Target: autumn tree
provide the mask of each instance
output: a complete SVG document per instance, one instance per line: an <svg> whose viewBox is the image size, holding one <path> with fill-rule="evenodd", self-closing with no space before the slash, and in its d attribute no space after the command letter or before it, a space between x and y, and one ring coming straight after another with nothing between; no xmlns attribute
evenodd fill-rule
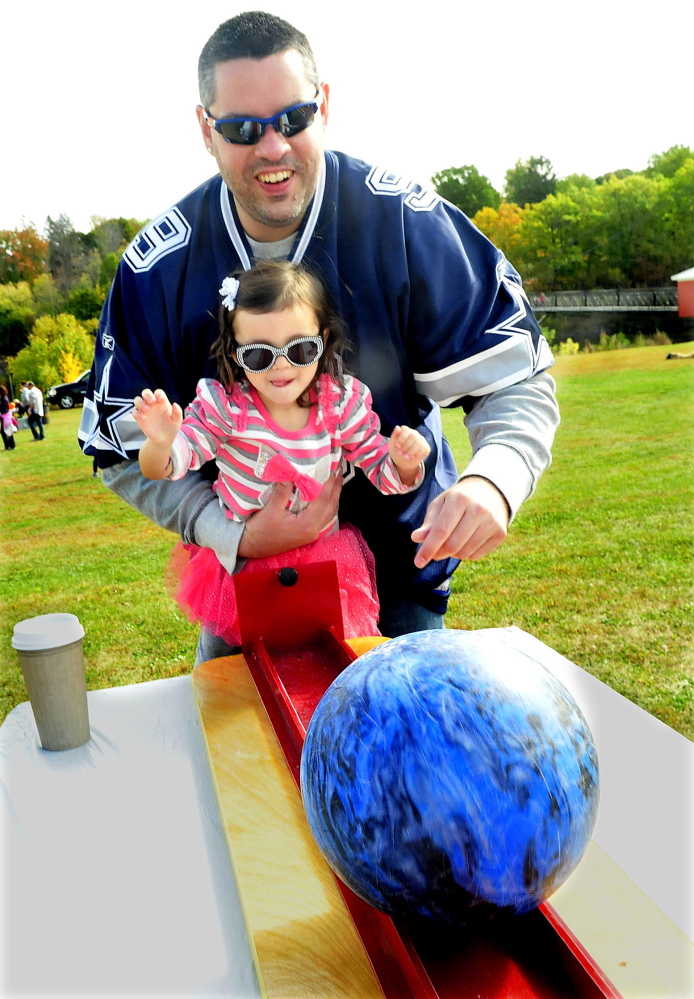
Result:
<svg viewBox="0 0 694 999"><path fill-rule="evenodd" d="M549 195L554 193L556 188L556 180L551 162L543 156L533 157L526 161L518 160L515 166L505 173L505 200L523 206L540 202Z"/></svg>
<svg viewBox="0 0 694 999"><path fill-rule="evenodd" d="M93 227L92 232L96 246L102 258L108 254L117 253L127 245L119 219L105 219L94 215L91 220Z"/></svg>
<svg viewBox="0 0 694 999"><path fill-rule="evenodd" d="M32 225L21 229L7 230L0 231L0 284L4 284L23 281L32 281L47 270L48 242L40 237Z"/></svg>
<svg viewBox="0 0 694 999"><path fill-rule="evenodd" d="M5 358L14 356L28 343L28 335L25 323L19 318L10 314L9 315L0 311L0 356Z"/></svg>
<svg viewBox="0 0 694 999"><path fill-rule="evenodd" d="M664 276L669 279L670 274L689 268L694 257L694 153L685 160L672 177L665 179L661 187L660 197L655 210L659 227L662 228L666 253L663 263Z"/></svg>
<svg viewBox="0 0 694 999"><path fill-rule="evenodd" d="M678 170L686 164L688 160L694 159L694 151L689 147L682 145L675 145L662 153L653 155L649 161L648 167L644 172L645 176L654 177L659 175L668 178L674 177Z"/></svg>
<svg viewBox="0 0 694 999"><path fill-rule="evenodd" d="M515 267L518 259L519 229L525 211L516 204L502 202L497 209L490 207L484 207L477 212L472 220L477 227L509 260Z"/></svg>
<svg viewBox="0 0 694 999"><path fill-rule="evenodd" d="M481 209L487 207L498 208L501 201L501 196L494 188L488 178L480 174L474 166L469 165L460 167L452 167L437 173L431 178L438 195L453 204L471 218Z"/></svg>
<svg viewBox="0 0 694 999"><path fill-rule="evenodd" d="M35 311L37 316L50 315L54 317L64 310L64 300L59 291L56 283L51 274L46 273L41 275L32 283L31 288L32 297L35 304Z"/></svg>
<svg viewBox="0 0 694 999"><path fill-rule="evenodd" d="M100 268L98 284L101 289L108 289L112 283L117 270L120 257L116 252L106 254L102 259Z"/></svg>
<svg viewBox="0 0 694 999"><path fill-rule="evenodd" d="M613 174L601 184L581 186L570 184L536 204L527 206L517 231L512 261L521 272L527 284L539 290L667 285L671 274L690 265L694 248L694 157L686 159L671 177L631 173L621 178Z"/></svg>
<svg viewBox="0 0 694 999"><path fill-rule="evenodd" d="M102 259L111 254L121 255L123 251L135 237L144 224L135 219L126 219L122 217L109 219L93 215L91 219L93 228L90 234L93 238Z"/></svg>
<svg viewBox="0 0 694 999"><path fill-rule="evenodd" d="M627 168L622 168L609 172L596 178L595 179L596 184L600 185L614 178L621 179L634 175L634 171Z"/></svg>
<svg viewBox="0 0 694 999"><path fill-rule="evenodd" d="M25 281L14 284L0 285L0 357L11 357L17 354L27 343L32 326L36 317L35 305L29 283Z"/></svg>
<svg viewBox="0 0 694 999"><path fill-rule="evenodd" d="M597 282L603 286L630 287L660 283L667 277L663 272L662 263L668 251L666 233L658 221L656 207L663 198L665 180L661 177L648 178L642 174L634 174L621 179L614 177L596 189L596 209L599 213L601 222L600 227L594 238L600 248L604 261L604 268Z"/></svg>
<svg viewBox="0 0 694 999"><path fill-rule="evenodd" d="M573 187L568 192L549 195L539 203L527 205L517 235L518 266L528 287L539 290L569 289L590 287L595 279L590 267L596 262L587 256L584 247L592 238L593 226L598 220L592 207L593 189Z"/></svg>
<svg viewBox="0 0 694 999"><path fill-rule="evenodd" d="M92 286L97 280L101 259L94 238L75 231L69 218L62 213L56 221L48 217L46 224L46 231L49 245L48 258L49 268L62 295L66 295L86 274Z"/></svg>
<svg viewBox="0 0 694 999"><path fill-rule="evenodd" d="M571 174L564 178L558 180L556 184L555 193L569 193L572 189L593 188L596 186L596 180L585 174Z"/></svg>
<svg viewBox="0 0 694 999"><path fill-rule="evenodd" d="M28 343L7 365L15 381L32 380L45 390L52 385L75 380L91 365L94 348L94 338L88 331L88 326L77 321L73 315L61 314L56 317L44 316L36 321Z"/></svg>
<svg viewBox="0 0 694 999"><path fill-rule="evenodd" d="M83 283L74 288L66 298L66 310L79 320L87 320L99 317L105 297L104 293L100 290Z"/></svg>

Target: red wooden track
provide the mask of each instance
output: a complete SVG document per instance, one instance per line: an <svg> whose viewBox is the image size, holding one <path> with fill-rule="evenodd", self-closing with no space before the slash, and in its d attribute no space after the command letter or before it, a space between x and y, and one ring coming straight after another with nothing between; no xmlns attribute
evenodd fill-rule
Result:
<svg viewBox="0 0 694 999"><path fill-rule="evenodd" d="M492 918L471 927L449 930L437 925L408 924L393 920L364 902L337 879L339 886L386 999L602 999L620 999L619 994L547 902L525 916ZM333 679L357 656L344 641L336 568L333 562L302 566L296 571L261 571L238 574L235 581L244 655L290 769L298 786L301 752L308 724L316 705Z"/></svg>

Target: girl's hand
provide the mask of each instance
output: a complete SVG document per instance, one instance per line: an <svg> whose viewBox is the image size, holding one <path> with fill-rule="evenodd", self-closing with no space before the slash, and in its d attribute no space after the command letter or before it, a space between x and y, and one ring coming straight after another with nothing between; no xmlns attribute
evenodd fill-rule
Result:
<svg viewBox="0 0 694 999"><path fill-rule="evenodd" d="M153 392L149 389L144 389L142 395L135 397L134 404L135 408L133 414L135 420L150 441L158 447L170 447L174 440L182 424L183 416L181 408L177 403L171 404L163 390L159 389Z"/></svg>
<svg viewBox="0 0 694 999"><path fill-rule="evenodd" d="M404 426L396 426L389 440L389 450L390 456L404 484L410 485L414 483L419 466L428 456L430 452L430 448L426 440L417 430Z"/></svg>

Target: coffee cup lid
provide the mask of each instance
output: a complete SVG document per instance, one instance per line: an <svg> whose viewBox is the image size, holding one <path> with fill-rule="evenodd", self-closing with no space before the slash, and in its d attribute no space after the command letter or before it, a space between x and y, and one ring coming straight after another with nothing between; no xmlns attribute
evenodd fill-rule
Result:
<svg viewBox="0 0 694 999"><path fill-rule="evenodd" d="M84 629L76 615L68 613L52 613L24 620L14 626L12 641L12 647L20 651L36 651L55 648L70 644L83 637L85 633Z"/></svg>

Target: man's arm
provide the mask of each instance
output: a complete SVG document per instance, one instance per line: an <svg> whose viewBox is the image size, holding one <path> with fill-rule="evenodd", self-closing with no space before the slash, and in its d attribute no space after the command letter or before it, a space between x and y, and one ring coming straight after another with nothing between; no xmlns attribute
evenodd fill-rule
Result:
<svg viewBox="0 0 694 999"><path fill-rule="evenodd" d="M137 460L128 460L101 470L103 482L109 489L153 522L181 537L184 542L214 549L220 561L230 573L236 570L237 549L244 525L230 520L226 517L212 489L212 483L205 479L200 472L189 472L184 478L177 481L165 480L148 480L142 475Z"/></svg>
<svg viewBox="0 0 694 999"><path fill-rule="evenodd" d="M555 395L555 382L550 373L545 371L530 378L480 398L465 419L474 455L461 476L482 476L495 484L506 498L512 519L523 502L532 494L541 475L551 463L551 448L559 421L559 411Z"/></svg>
<svg viewBox="0 0 694 999"><path fill-rule="evenodd" d="M286 551L315 540L336 514L341 487L341 475L332 475L316 500L296 515L285 508L292 488L291 483L278 483L267 506L242 523L227 518L209 482L197 471L188 472L184 478L177 480L148 480L142 474L137 461L130 460L102 469L102 479L108 488L159 526L180 536L184 542L212 549L224 567L231 573L238 571L249 557L264 557Z"/></svg>
<svg viewBox="0 0 694 999"><path fill-rule="evenodd" d="M453 557L475 561L495 549L506 537L508 525L522 503L532 493L539 477L551 462L551 446L559 419L552 377L544 371L526 380L480 398L465 419L474 455L457 483L430 503L423 525L412 533L412 539L421 545L414 563L421 568L431 560Z"/></svg>

